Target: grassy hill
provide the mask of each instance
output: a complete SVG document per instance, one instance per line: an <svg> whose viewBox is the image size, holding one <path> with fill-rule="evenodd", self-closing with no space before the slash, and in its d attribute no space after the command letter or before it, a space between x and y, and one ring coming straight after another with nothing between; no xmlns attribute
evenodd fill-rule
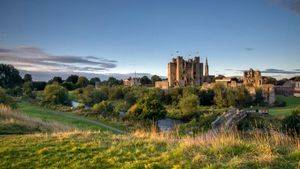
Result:
<svg viewBox="0 0 300 169"><path fill-rule="evenodd" d="M201 135L180 137L175 133L159 133L154 130L150 131L137 131L130 133L116 134L117 132L89 120L84 117L79 117L73 114L53 111L26 103L22 103L20 106L21 113L10 109L4 106L0 107L0 168L94 168L296 168L300 168L300 142L299 138L292 138L282 134L275 132L268 134L256 132L252 133L226 132L217 134L209 133ZM78 128L83 130L75 130L71 128Z"/></svg>

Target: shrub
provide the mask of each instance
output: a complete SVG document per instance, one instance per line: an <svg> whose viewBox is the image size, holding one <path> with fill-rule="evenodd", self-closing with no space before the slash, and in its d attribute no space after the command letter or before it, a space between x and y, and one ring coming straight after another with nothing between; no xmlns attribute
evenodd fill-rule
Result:
<svg viewBox="0 0 300 169"><path fill-rule="evenodd" d="M183 120L187 120L189 119L197 113L199 109L199 100L198 96L193 94L190 94L180 99L179 104L180 114L177 115L177 117Z"/></svg>
<svg viewBox="0 0 300 169"><path fill-rule="evenodd" d="M294 110L291 115L288 116L284 118L282 122L282 126L283 130L292 135L299 135L300 133L300 110L299 108L295 110Z"/></svg>
<svg viewBox="0 0 300 169"><path fill-rule="evenodd" d="M0 104L3 104L11 107L14 108L16 107L16 103L15 103L14 99L6 94L4 89L0 87Z"/></svg>
<svg viewBox="0 0 300 169"><path fill-rule="evenodd" d="M25 96L25 97L34 99L36 97L33 91L33 89L32 82L28 81L26 81L23 85L23 96Z"/></svg>
<svg viewBox="0 0 300 169"><path fill-rule="evenodd" d="M156 120L165 117L166 113L166 111L164 107L158 97L155 93L152 92L145 95L145 96L138 100L137 104L134 105L129 109L128 114L131 117L135 119L154 120Z"/></svg>
<svg viewBox="0 0 300 169"><path fill-rule="evenodd" d="M114 107L113 106L111 102L109 101L103 101L101 102L93 105L92 110L96 113L103 114L101 115L107 116L111 115L113 112Z"/></svg>
<svg viewBox="0 0 300 169"><path fill-rule="evenodd" d="M67 104L69 103L68 98L68 94L67 90L63 87L57 84L49 84L51 85L47 85L44 90L43 100L43 103L58 104Z"/></svg>
<svg viewBox="0 0 300 169"><path fill-rule="evenodd" d="M82 89L76 91L79 102L80 102L84 104L89 106L93 106L94 104L99 103L105 100L107 100L108 97L107 97L106 93L100 90L94 88L96 87L90 85Z"/></svg>

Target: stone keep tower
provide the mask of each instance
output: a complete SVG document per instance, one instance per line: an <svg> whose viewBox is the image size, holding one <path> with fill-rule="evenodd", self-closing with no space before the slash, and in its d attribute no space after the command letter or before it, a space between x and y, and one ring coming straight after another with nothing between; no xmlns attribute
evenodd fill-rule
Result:
<svg viewBox="0 0 300 169"><path fill-rule="evenodd" d="M182 56L178 56L177 58L173 58L171 62L169 63L168 64L167 70L168 78L168 82L169 86L180 86L193 85L197 85L201 84L203 76L203 63L200 62L200 58L198 56L193 59L184 60Z"/></svg>

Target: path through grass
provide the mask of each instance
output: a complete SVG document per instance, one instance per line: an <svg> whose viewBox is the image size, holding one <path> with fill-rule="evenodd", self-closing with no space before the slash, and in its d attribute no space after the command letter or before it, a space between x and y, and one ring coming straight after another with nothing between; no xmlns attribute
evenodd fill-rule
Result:
<svg viewBox="0 0 300 169"><path fill-rule="evenodd" d="M107 131L111 131L115 133L123 133L123 131L117 128L111 126L99 121L88 119L84 117L76 115L71 113L54 111L49 109L36 106L26 102L23 102L19 103L19 108L21 111L29 116L39 118L45 121L55 121L80 129L96 130Z"/></svg>

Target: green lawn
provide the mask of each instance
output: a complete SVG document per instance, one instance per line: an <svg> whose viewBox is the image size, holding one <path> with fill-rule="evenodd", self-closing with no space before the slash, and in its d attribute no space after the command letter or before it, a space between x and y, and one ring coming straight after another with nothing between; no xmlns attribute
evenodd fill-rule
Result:
<svg viewBox="0 0 300 169"><path fill-rule="evenodd" d="M300 108L300 98L298 97L288 96L290 97L281 96L277 96L276 99L280 101L285 101L287 105L284 107L280 107L270 108L269 112L271 115L278 116L283 116L290 115L294 109L295 110L296 108Z"/></svg>
<svg viewBox="0 0 300 169"><path fill-rule="evenodd" d="M87 118L70 113L64 112L60 112L51 110L37 106L31 104L26 102L22 102L18 104L19 109L24 113L29 116L33 117L38 118L45 121L56 121L61 123L67 125L80 129L97 130L107 131L111 131L119 133L123 132L115 127L112 127L101 121L92 120Z"/></svg>

